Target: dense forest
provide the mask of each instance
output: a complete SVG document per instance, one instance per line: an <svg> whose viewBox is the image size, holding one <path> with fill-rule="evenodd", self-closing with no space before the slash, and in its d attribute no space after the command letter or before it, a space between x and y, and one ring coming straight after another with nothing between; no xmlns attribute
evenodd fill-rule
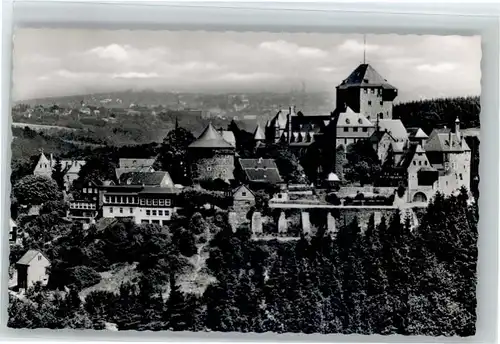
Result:
<svg viewBox="0 0 500 344"><path fill-rule="evenodd" d="M251 240L249 228L243 224L234 234L227 223L227 212L218 211L177 218L166 228L153 225L139 226L125 222L119 222L104 229L93 228L85 233L62 222L57 205L44 208L40 217L20 225L30 230L31 246L42 249L53 262L48 288L66 290L55 292L36 287L28 291L26 301L10 296L8 327L82 328L103 329L106 322L116 324L117 329L195 331L342 333L466 336L475 334L476 308L477 206L467 202L467 193L465 189L459 195L447 197L438 194L428 207L418 228L411 232L408 222L398 214L389 219L383 218L377 226L372 216L365 231L361 229L356 219L351 224L339 228L334 238L325 235L321 228L314 236L286 242ZM118 292L94 291L88 294L83 301L77 296L80 290L99 281L100 277L97 273L118 262L136 262L140 277L134 283L123 283ZM176 282L179 274L192 268L186 258L197 254L203 246L210 253L205 270L217 279L200 295L184 293ZM11 262L22 253L14 248L11 252Z"/></svg>
<svg viewBox="0 0 500 344"><path fill-rule="evenodd" d="M428 135L435 128L446 126L453 129L457 116L460 119L462 128L475 128L480 126L480 98L476 96L474 97L467 97L447 98L423 100L396 104L393 110L393 117L401 119L405 127L421 127Z"/></svg>

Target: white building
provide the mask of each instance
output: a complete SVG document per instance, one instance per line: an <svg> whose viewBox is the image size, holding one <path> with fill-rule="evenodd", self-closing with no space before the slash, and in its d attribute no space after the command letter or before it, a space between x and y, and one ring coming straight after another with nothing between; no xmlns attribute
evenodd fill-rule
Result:
<svg viewBox="0 0 500 344"><path fill-rule="evenodd" d="M168 173L168 172L159 171L157 172L138 172L124 173L120 179L120 185L112 185L103 187L102 200L103 218L128 218L133 219L136 224L152 223L156 224L165 225L170 221L173 214L177 212L176 200L180 189L175 187Z"/></svg>
<svg viewBox="0 0 500 344"><path fill-rule="evenodd" d="M27 289L35 284L35 283L40 282L45 286L48 282L48 277L49 277L47 269L50 267L50 262L40 251L34 250L28 250L16 264L17 274L17 284L18 288L23 289Z"/></svg>
<svg viewBox="0 0 500 344"><path fill-rule="evenodd" d="M60 160L62 169L65 173L64 178L64 184L65 190L68 190L72 184L78 177L80 170L86 163L84 160ZM47 177L51 179L54 168L56 164L56 160L51 153L48 159L43 152L42 152L34 169L33 174Z"/></svg>

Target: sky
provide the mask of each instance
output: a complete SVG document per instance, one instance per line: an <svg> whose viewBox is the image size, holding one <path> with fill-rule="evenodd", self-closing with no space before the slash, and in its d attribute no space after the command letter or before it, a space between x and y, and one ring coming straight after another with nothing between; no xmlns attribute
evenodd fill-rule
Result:
<svg viewBox="0 0 500 344"><path fill-rule="evenodd" d="M161 91L215 93L228 92L287 92L305 87L306 92L335 92L335 87L361 63L365 52L366 60L390 83L399 89L399 101L427 98L480 95L481 40L479 36L366 35L366 45L363 35L355 34L238 32L89 30L65 29L18 29L14 36L13 67L13 101L37 98L116 91L149 89Z"/></svg>

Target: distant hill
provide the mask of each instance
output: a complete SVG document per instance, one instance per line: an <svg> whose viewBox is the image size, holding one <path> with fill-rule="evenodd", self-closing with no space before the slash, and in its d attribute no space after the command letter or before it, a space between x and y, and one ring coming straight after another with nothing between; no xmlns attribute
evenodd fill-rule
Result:
<svg viewBox="0 0 500 344"><path fill-rule="evenodd" d="M475 128L480 127L480 99L478 96L468 97L445 98L415 101L398 104L394 106L393 113L393 118L399 118L406 127L420 127L429 135L433 128L446 126L450 128L454 127L457 116L460 120L462 128Z"/></svg>

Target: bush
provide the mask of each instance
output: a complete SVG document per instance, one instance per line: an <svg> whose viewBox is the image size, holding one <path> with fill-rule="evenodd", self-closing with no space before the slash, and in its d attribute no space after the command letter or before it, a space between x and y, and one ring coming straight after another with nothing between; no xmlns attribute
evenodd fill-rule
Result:
<svg viewBox="0 0 500 344"><path fill-rule="evenodd" d="M100 274L93 269L89 267L85 266L79 266L68 269L68 286L73 286L76 290L81 290L96 284L100 282L101 278Z"/></svg>
<svg viewBox="0 0 500 344"><path fill-rule="evenodd" d="M364 200L365 198L364 194L360 192L357 194L356 195L354 199L357 200Z"/></svg>
<svg viewBox="0 0 500 344"><path fill-rule="evenodd" d="M329 193L325 198L326 202L327 202L334 205L340 205L341 203L341 202L338 196L334 193Z"/></svg>
<svg viewBox="0 0 500 344"><path fill-rule="evenodd" d="M399 185L397 191L397 193L400 198L404 196L406 189L403 185Z"/></svg>

